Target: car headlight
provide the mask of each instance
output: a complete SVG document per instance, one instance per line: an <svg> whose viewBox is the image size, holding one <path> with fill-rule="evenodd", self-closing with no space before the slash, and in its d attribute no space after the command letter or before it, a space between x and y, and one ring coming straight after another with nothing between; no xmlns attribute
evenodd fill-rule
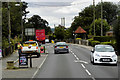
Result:
<svg viewBox="0 0 120 80"><path fill-rule="evenodd" d="M99 56L101 55L97 54L94 56L101 57Z"/></svg>
<svg viewBox="0 0 120 80"><path fill-rule="evenodd" d="M114 55L111 57L116 57L118 55Z"/></svg>

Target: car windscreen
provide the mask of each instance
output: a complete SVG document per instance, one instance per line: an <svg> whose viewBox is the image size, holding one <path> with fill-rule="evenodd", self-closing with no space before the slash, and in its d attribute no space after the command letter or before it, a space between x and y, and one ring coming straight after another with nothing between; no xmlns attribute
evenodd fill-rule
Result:
<svg viewBox="0 0 120 80"><path fill-rule="evenodd" d="M95 51L100 52L114 52L114 48L111 46L97 46L95 49Z"/></svg>
<svg viewBox="0 0 120 80"><path fill-rule="evenodd" d="M68 45L64 42L59 42L57 43L55 44L57 45Z"/></svg>
<svg viewBox="0 0 120 80"><path fill-rule="evenodd" d="M26 42L22 45L25 46L33 45L31 46L37 46L36 42Z"/></svg>

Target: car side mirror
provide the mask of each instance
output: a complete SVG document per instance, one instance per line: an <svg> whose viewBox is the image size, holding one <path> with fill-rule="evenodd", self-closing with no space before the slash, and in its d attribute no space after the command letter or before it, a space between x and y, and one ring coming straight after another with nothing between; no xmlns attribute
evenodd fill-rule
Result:
<svg viewBox="0 0 120 80"><path fill-rule="evenodd" d="M92 48L91 52L94 53L94 50Z"/></svg>

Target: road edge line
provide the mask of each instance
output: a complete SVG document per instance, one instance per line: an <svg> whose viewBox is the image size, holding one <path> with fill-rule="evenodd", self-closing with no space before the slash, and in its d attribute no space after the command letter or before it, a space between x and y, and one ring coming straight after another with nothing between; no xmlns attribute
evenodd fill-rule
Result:
<svg viewBox="0 0 120 80"><path fill-rule="evenodd" d="M40 65L33 75L32 78L36 77L35 76L38 72L40 68L41 68L48 56L48 53L45 58Z"/></svg>

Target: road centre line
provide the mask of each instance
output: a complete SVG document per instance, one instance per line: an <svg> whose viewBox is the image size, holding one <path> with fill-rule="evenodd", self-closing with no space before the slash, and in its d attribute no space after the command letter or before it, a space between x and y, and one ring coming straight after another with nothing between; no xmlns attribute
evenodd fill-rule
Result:
<svg viewBox="0 0 120 80"><path fill-rule="evenodd" d="M86 68L82 63L81 66L85 69Z"/></svg>
<svg viewBox="0 0 120 80"><path fill-rule="evenodd" d="M86 68L85 71L89 74L87 75L91 76L91 74Z"/></svg>
<svg viewBox="0 0 120 80"><path fill-rule="evenodd" d="M37 74L39 70L42 66L46 59L48 55L48 53L45 58L36 71L33 75L32 78L34 78L36 74Z"/></svg>

